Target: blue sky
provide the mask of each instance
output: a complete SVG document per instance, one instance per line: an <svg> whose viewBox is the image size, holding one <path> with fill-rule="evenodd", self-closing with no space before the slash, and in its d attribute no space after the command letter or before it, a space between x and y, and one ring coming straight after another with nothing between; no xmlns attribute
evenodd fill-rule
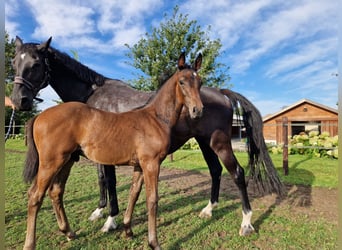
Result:
<svg viewBox="0 0 342 250"><path fill-rule="evenodd" d="M243 1L233 0L218 0L214 1L202 0L180 1L140 0L58 0L5 0L5 27L12 39L17 35L27 42L42 42L53 36L52 46L71 55L72 50L77 51L82 63L108 77L125 80L134 78L135 69L124 62L130 60L124 55L127 51L125 44L133 45L162 21L166 12L170 16L175 5L179 6L181 13L189 15L189 20L196 20L203 29L210 25L212 39L220 38L223 46L219 60L229 66L233 90L245 96L265 115L280 111L282 107L290 105L304 98L335 108L337 100L338 79L336 75L338 68L337 56L338 46L338 1L334 0L247 0ZM46 101L40 105L41 110L55 104L50 100L58 98L52 89L44 89L40 96Z"/></svg>

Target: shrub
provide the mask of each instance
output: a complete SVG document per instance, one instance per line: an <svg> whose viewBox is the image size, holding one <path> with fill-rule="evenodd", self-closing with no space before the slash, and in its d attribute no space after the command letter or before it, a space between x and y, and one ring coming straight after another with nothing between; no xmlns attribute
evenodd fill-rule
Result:
<svg viewBox="0 0 342 250"><path fill-rule="evenodd" d="M181 148L181 149L188 150L196 150L200 149L198 144L196 140L193 138L189 139Z"/></svg>
<svg viewBox="0 0 342 250"><path fill-rule="evenodd" d="M338 135L331 137L330 136L329 132L322 132L320 135L318 131L312 131L307 134L303 133L289 137L289 154L295 154L310 155L314 157L329 157L338 158ZM282 152L282 145L277 146L273 146L269 151L274 154L278 154Z"/></svg>

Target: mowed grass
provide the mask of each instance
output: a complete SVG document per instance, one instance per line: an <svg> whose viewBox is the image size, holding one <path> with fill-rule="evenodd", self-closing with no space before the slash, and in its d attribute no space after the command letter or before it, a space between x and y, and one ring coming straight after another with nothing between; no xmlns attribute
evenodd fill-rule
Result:
<svg viewBox="0 0 342 250"><path fill-rule="evenodd" d="M238 232L241 222L241 204L239 199L233 198L226 194L221 194L219 207L214 210L212 218L208 219L202 219L197 216L202 208L207 204L209 193L205 196L199 192L188 193L175 190L167 186L164 182L159 182L158 238L163 249L337 249L337 225L329 223L322 218L314 220L300 214L294 214L285 207L266 207L262 204L258 207L254 207L253 221L258 232L248 237L239 237ZM77 239L73 241L67 241L64 235L58 232L58 228L50 202L47 196L38 215L37 226L37 249L148 249L147 240L147 215L144 188L134 211L133 223L134 239L126 239L123 232L123 212L126 207L131 178L123 175L118 175L118 198L121 211L117 219L119 229L104 235L100 230L105 220L90 222L88 218L92 211L96 208L99 197L96 168L92 164L86 161L82 161L73 167L66 187L64 201L66 210L71 226L77 233ZM27 197L26 193L29 186L22 181L22 172L26 149L21 140L7 140L5 147L5 242L6 249L22 249L24 243L26 227ZM290 175L286 177L282 176L281 166L282 162L281 156L272 156L275 164L282 177L286 183L301 184L333 188L337 186L337 161L328 159L310 159L305 157L295 156L289 156ZM194 151L179 151L174 154L174 161L165 160L162 167L179 168L209 173L200 152ZM242 165L247 164L247 153L237 153L238 158Z"/></svg>

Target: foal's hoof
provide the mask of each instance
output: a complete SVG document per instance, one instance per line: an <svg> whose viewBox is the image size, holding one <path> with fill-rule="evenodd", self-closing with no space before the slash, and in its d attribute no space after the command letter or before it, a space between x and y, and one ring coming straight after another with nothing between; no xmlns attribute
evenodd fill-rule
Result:
<svg viewBox="0 0 342 250"><path fill-rule="evenodd" d="M240 228L239 235L242 236L246 236L250 235L255 232L255 230L252 225L244 225L244 226Z"/></svg>
<svg viewBox="0 0 342 250"><path fill-rule="evenodd" d="M125 234L126 238L132 239L133 237L133 232L130 227L125 227Z"/></svg>
<svg viewBox="0 0 342 250"><path fill-rule="evenodd" d="M77 239L76 238L76 233L72 232L70 232L66 234L66 236L68 240L69 241Z"/></svg>

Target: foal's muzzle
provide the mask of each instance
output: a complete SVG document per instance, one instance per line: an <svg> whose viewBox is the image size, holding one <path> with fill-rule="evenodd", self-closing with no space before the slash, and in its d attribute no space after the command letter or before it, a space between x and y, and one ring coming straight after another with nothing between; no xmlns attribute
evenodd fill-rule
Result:
<svg viewBox="0 0 342 250"><path fill-rule="evenodd" d="M203 105L199 106L195 106L191 108L193 109L189 110L190 113L190 117L193 119L198 119L198 118L202 117L203 111Z"/></svg>

